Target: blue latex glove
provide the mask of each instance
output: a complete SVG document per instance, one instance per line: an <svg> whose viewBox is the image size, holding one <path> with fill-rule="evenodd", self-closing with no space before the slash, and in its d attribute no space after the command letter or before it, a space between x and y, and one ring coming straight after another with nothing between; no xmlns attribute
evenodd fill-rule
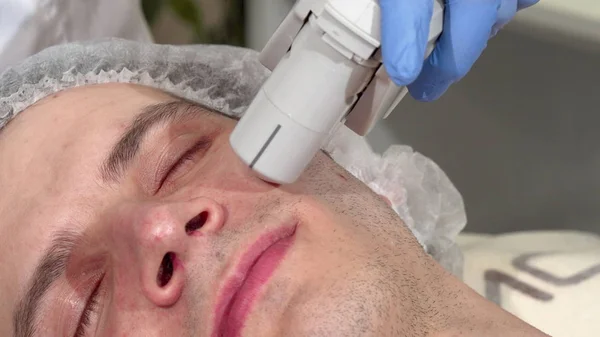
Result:
<svg viewBox="0 0 600 337"><path fill-rule="evenodd" d="M399 86L407 85L411 96L420 101L431 101L440 97L450 85L465 76L486 47L488 39L492 37L507 23L513 18L517 11L533 5L540 0L444 0L445 7L443 31L432 54L423 63L433 8L433 0L379 0L382 13L382 48L384 64L391 79Z"/></svg>

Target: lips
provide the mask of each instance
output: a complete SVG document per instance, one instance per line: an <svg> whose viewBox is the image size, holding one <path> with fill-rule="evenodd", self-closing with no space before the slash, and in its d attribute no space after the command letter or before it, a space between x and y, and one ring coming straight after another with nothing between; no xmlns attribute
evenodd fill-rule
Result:
<svg viewBox="0 0 600 337"><path fill-rule="evenodd" d="M296 226L284 226L263 235L246 251L238 262L234 274L227 279L219 297L215 312L214 330L211 337L240 337L245 321L253 306L261 290L286 254L293 242Z"/></svg>

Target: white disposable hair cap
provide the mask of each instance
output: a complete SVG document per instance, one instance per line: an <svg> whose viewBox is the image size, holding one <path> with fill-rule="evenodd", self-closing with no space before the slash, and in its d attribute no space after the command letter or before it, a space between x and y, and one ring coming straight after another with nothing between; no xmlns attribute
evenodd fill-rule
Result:
<svg viewBox="0 0 600 337"><path fill-rule="evenodd" d="M250 49L228 46L205 45L171 46L136 42L118 39L105 39L100 41L71 43L51 47L31 57L0 75L0 131L12 119L28 107L47 96L66 89L88 85L106 83L132 83L156 88L218 110L231 116L241 116L270 72L258 62L258 53ZM444 173L433 161L405 146L392 146L383 156L373 152L364 139L358 136L342 126L324 149L341 165L377 193L387 198L394 209L412 231L425 250L447 269L459 277L462 273L462 256L455 241L458 234L466 225L466 216L462 197Z"/></svg>
<svg viewBox="0 0 600 337"><path fill-rule="evenodd" d="M15 67L7 69L0 77L0 129L20 112L41 99L52 94L66 89L93 84L110 83L133 83L153 87L205 105L231 115L240 116L252 99L269 73L257 60L257 53L248 49L229 46L203 45L174 46L135 42L121 39L105 39L93 42L77 42L50 47L31 57Z"/></svg>

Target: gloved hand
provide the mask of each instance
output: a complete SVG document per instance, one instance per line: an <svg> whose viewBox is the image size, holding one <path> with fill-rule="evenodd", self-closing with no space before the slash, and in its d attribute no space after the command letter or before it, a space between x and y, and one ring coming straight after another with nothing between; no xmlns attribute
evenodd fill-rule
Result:
<svg viewBox="0 0 600 337"><path fill-rule="evenodd" d="M382 15L382 48L384 64L391 79L399 86L407 85L411 96L420 101L432 101L440 97L451 85L466 75L487 45L488 39L496 35L499 30L513 18L517 11L533 5L540 0L444 0L445 7L443 31L432 54L423 62L425 54L430 22L433 10L433 0L380 0Z"/></svg>

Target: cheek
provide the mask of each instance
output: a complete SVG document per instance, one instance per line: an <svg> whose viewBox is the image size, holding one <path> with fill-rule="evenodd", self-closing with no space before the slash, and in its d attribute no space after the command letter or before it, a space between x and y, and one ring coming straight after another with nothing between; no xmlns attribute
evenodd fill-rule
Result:
<svg viewBox="0 0 600 337"><path fill-rule="evenodd" d="M328 199L335 196L351 194L363 194L371 191L364 184L356 179L342 167L337 164L323 153L319 152L311 162L301 177L294 185L295 191L309 194L318 195Z"/></svg>
<svg viewBox="0 0 600 337"><path fill-rule="evenodd" d="M228 142L229 133L221 136L215 141L208 155L203 159L196 176L194 178L200 183L205 186L213 186L223 190L235 191L236 190L242 191L263 192L271 190L273 186L260 179L235 153Z"/></svg>
<svg viewBox="0 0 600 337"><path fill-rule="evenodd" d="M133 267L128 268L127 266L135 266L135 264L127 263L124 261L114 268L113 285L114 292L113 295L113 303L118 311L131 311L143 304L144 295L141 288L140 271Z"/></svg>
<svg viewBox="0 0 600 337"><path fill-rule="evenodd" d="M133 337L186 336L191 334L184 332L185 322L170 315L165 315L141 313L123 313L117 319L118 321L108 326L99 336L112 337Z"/></svg>
<svg viewBox="0 0 600 337"><path fill-rule="evenodd" d="M123 287L119 287L120 290L114 292L112 300L108 307L107 314L102 331L99 335L108 337L119 336L135 337L140 336L187 336L184 330L188 325L185 318L188 317L189 309L186 305L185 301L179 301L175 306L167 308L160 308L152 305L133 289Z"/></svg>
<svg viewBox="0 0 600 337"><path fill-rule="evenodd" d="M366 227L371 231L378 229L392 229L397 232L401 221L391 207L389 199L373 192L370 188L321 152L313 161L302 177L301 181L297 185L298 190L307 193L313 194L328 203L331 209L338 213L347 215L362 227Z"/></svg>

